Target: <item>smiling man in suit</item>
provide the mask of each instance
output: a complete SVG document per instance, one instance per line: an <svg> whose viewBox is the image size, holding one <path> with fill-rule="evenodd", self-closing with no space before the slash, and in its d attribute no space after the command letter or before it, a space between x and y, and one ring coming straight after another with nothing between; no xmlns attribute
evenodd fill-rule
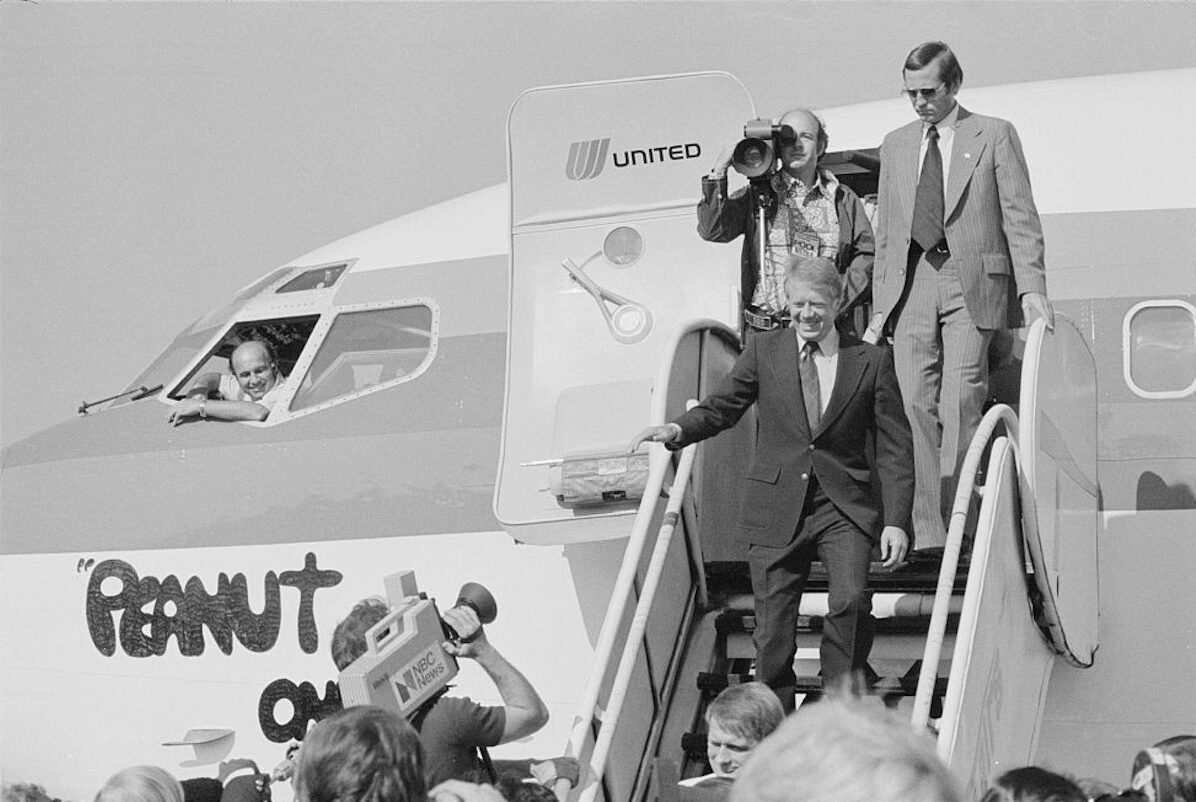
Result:
<svg viewBox="0 0 1196 802"><path fill-rule="evenodd" d="M824 686L853 670L864 669L872 640L871 597L866 584L872 549L877 537L884 566L894 567L904 560L913 491L910 432L888 349L867 344L835 330L834 321L842 301L844 282L830 259L792 256L784 279L792 325L748 337L745 349L713 394L671 423L645 428L632 440L630 451L649 439L674 450L732 427L753 403L757 404L759 430L755 454L744 484L739 529L747 544L756 611L756 679L768 683L788 712L794 710L796 677L793 668L799 603L813 559L819 558L828 571L829 609L825 616L820 653Z"/></svg>
<svg viewBox="0 0 1196 802"><path fill-rule="evenodd" d="M1046 296L1043 237L1020 142L1014 126L1005 120L971 113L955 101L964 76L954 53L943 42L927 42L911 50L903 66L904 91L919 119L888 134L882 143L876 259L873 277L874 314L864 339L875 342L883 333L892 333L895 367L913 434L917 493L913 513L915 556L941 557L959 469L981 417L988 386L988 348L995 331L1024 325L1037 315L1053 328L1053 311Z"/></svg>

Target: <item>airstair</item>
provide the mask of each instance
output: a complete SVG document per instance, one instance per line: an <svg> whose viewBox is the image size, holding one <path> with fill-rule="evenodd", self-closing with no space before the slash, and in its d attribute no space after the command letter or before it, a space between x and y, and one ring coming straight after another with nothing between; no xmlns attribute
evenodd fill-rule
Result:
<svg viewBox="0 0 1196 802"><path fill-rule="evenodd" d="M1047 426L1025 426L1009 404L992 405L973 440L960 481L943 562L930 571L916 566L871 575L877 631L869 662L868 693L936 736L940 754L966 783L969 796L979 796L999 769L1031 763L1052 666L1057 657L1078 666L1091 665L1096 648L1095 455L1085 432L1095 428L1095 373L1082 335L1070 321L1060 317L1052 334L1039 321L1030 332L1025 357L1007 369L1021 372L1019 409L1033 411ZM745 563L734 560L706 560L701 549L713 534L703 530L703 512L730 500L724 492L702 497L703 482L694 475L695 456L714 441L686 448L675 461L658 452L654 464L668 511L656 535L636 526L624 565L634 611L628 624L623 605L612 604L601 642L620 646L600 653L569 747L585 764L581 786L570 799L642 800L659 798L654 769L662 759L678 767L681 777L705 773L704 705L730 683L750 681L754 657L752 600ZM827 603L824 574L817 565L801 604L795 666L806 705L824 693L818 673L818 641ZM686 599L681 616L666 614L678 629L659 627L654 610L675 608L678 598ZM1054 457L1036 460L1044 427L1052 432ZM1059 400L1065 398L1070 431L1058 432ZM653 519L652 484L640 513ZM1054 485L1052 497L1040 503L1036 488ZM669 554L679 561L670 571Z"/></svg>

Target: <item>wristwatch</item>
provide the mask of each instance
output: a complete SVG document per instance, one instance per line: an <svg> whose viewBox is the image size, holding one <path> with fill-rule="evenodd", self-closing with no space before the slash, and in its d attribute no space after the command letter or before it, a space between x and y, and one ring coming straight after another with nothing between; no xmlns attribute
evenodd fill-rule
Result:
<svg viewBox="0 0 1196 802"><path fill-rule="evenodd" d="M201 400L199 411L199 417L205 419L207 418L206 409L206 403L207 399L205 398Z"/></svg>

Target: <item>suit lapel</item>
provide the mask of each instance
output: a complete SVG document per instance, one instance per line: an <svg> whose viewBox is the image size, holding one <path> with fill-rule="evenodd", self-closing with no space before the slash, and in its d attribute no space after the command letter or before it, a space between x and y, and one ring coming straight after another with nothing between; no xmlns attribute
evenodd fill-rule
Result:
<svg viewBox="0 0 1196 802"><path fill-rule="evenodd" d="M898 190L897 197L903 220L912 221L917 184L920 168L919 157L921 141L921 122L915 122L901 129L899 144L895 158L896 179L894 185ZM905 225L905 230L910 227Z"/></svg>
<svg viewBox="0 0 1196 802"><path fill-rule="evenodd" d="M787 410L798 423L798 428L811 435L805 411L802 388L798 366L798 353L796 336L792 329L785 328L779 331L777 335L771 339L768 355L771 368L777 376Z"/></svg>
<svg viewBox="0 0 1196 802"><path fill-rule="evenodd" d="M980 137L982 129L975 116L961 106L957 120L945 198L944 221L950 219L961 199L962 195L983 152L986 144Z"/></svg>
<svg viewBox="0 0 1196 802"><path fill-rule="evenodd" d="M825 430L846 407L848 400L854 396L864 370L864 362L861 351L864 346L858 343L846 344L841 336L835 381L826 409L821 417L821 421L816 434Z"/></svg>

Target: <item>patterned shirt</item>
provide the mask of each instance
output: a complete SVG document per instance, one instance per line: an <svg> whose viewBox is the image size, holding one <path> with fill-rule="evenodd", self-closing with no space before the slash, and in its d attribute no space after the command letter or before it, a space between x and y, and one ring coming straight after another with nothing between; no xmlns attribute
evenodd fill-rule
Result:
<svg viewBox="0 0 1196 802"><path fill-rule="evenodd" d="M839 248L839 222L834 201L839 182L830 171L818 170L816 183L810 189L783 171L773 177L771 184L778 201L778 208L769 228L764 263L751 303L772 314L782 313L789 308L783 284L788 258L791 254L825 257L835 261Z"/></svg>

